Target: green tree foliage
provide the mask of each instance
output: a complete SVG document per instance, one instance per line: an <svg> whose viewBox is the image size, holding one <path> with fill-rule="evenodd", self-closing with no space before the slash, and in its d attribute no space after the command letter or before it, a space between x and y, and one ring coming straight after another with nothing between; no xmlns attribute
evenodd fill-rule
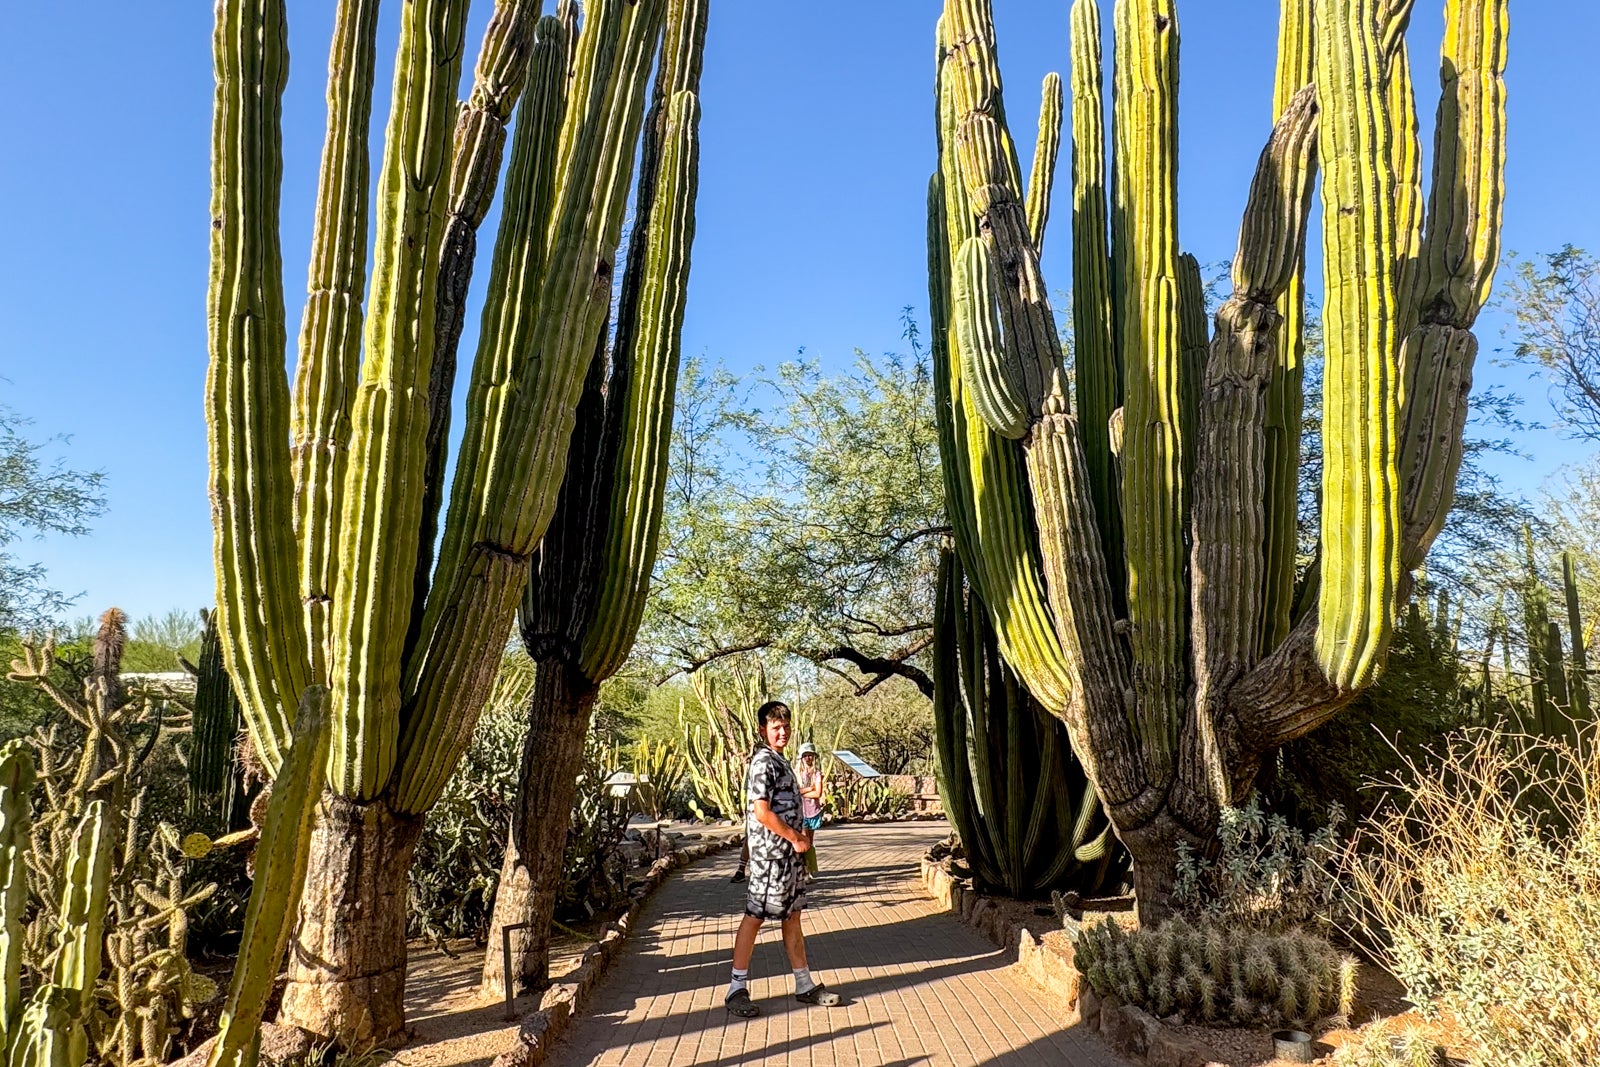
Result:
<svg viewBox="0 0 1600 1067"><path fill-rule="evenodd" d="M90 521L104 512L103 472L73 469L53 453L69 439L60 435L33 440L23 433L32 421L0 404L0 632L45 628L70 605L73 598L49 586L42 564L30 563L15 554L14 545L23 538L50 535L80 536L88 532Z"/></svg>
<svg viewBox="0 0 1600 1067"><path fill-rule="evenodd" d="M1569 244L1558 251L1515 263L1500 303L1514 317L1514 353L1517 359L1542 367L1553 388L1553 400L1567 431L1581 439L1600 444L1600 263L1588 253Z"/></svg>
<svg viewBox="0 0 1600 1067"><path fill-rule="evenodd" d="M866 682L898 674L924 686L937 544L945 528L929 365L910 319L906 321L911 354L871 357L859 351L850 371L830 375L805 358L741 379L694 362L685 367L680 384L663 544L640 645L656 660L689 668L735 652L775 648L836 670L851 664Z"/></svg>

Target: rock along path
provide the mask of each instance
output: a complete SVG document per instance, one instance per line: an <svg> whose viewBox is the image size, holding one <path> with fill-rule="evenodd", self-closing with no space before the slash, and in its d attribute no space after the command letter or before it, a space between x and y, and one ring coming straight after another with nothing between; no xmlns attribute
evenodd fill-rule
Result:
<svg viewBox="0 0 1600 1067"><path fill-rule="evenodd" d="M1002 953L982 936L932 905L916 882L918 856L948 831L943 823L896 823L826 828L818 835L824 878L811 888L805 922L810 966L814 974L846 997L846 1005L831 1009L800 1006L792 1000L792 979L775 923L764 927L752 967L752 993L764 1012L757 1020L734 1019L723 1008L734 929L742 912L743 886L728 883L736 859L728 852L685 869L665 883L645 908L624 952L604 978L588 1012L574 1022L547 1062L550 1067L729 1067L759 1064L789 1067L1121 1067L1095 1034L1064 1026L1042 995L1010 971Z"/></svg>

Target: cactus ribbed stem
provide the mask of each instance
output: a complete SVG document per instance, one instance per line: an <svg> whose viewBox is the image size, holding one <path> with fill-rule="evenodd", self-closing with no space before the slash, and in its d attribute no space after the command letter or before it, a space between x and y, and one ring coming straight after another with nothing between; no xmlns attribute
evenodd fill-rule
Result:
<svg viewBox="0 0 1600 1067"><path fill-rule="evenodd" d="M296 716L294 738L272 790L256 847L252 890L245 912L243 932L226 1003L218 1022L218 1035L207 1063L209 1067L254 1067L257 1059L263 1013L284 959L305 884L313 819L321 790L330 734L326 690L318 686L308 687Z"/></svg>
<svg viewBox="0 0 1600 1067"><path fill-rule="evenodd" d="M1172 0L1118 0L1115 13L1116 39L1113 110L1115 140L1121 151L1114 173L1113 245L1120 267L1117 273L1119 348L1123 368L1124 416L1120 466L1133 687L1139 711L1135 722L1153 786L1161 788L1172 779L1177 734L1185 713L1187 632L1185 534L1188 518L1188 489L1183 478L1185 442L1182 438L1182 380L1177 235L1177 119L1178 29Z"/></svg>
<svg viewBox="0 0 1600 1067"><path fill-rule="evenodd" d="M1026 211L1029 233L1036 252L1042 256L1061 137L1063 110L1063 90L1060 75L1051 71L1043 80L1038 135L1026 195Z"/></svg>
<svg viewBox="0 0 1600 1067"><path fill-rule="evenodd" d="M1374 680L1393 630L1400 565L1399 495L1395 445L1398 439L1399 387L1392 356L1396 349L1395 213L1391 123L1385 97L1383 56L1374 0L1317 0L1317 72L1323 212L1326 369L1324 387L1324 460L1321 526L1322 566L1316 646L1321 671L1340 689L1359 689Z"/></svg>
<svg viewBox="0 0 1600 1067"><path fill-rule="evenodd" d="M1291 626L1298 545L1299 475L1304 393L1305 323L1305 269L1303 257L1277 305L1280 318L1275 345L1276 361L1268 385L1264 431L1267 474L1264 507L1266 530L1263 545L1265 579L1261 619L1262 649L1271 651L1287 637ZM1273 107L1273 122L1279 121L1297 93L1314 81L1313 0L1282 0L1279 28Z"/></svg>
<svg viewBox="0 0 1600 1067"><path fill-rule="evenodd" d="M1590 703L1586 640L1578 593L1576 571L1573 554L1569 551L1562 554L1563 586L1571 645L1567 684L1571 715L1579 724L1588 723L1590 714Z"/></svg>
<svg viewBox="0 0 1600 1067"><path fill-rule="evenodd" d="M1101 25L1097 0L1075 0L1071 12L1072 160L1073 200L1073 329L1076 400L1095 518L1103 545L1121 545L1122 531L1118 478L1110 437L1111 414L1121 406L1120 362L1116 353L1108 242ZM1107 554L1115 605L1122 605L1126 592L1120 552Z"/></svg>
<svg viewBox="0 0 1600 1067"><path fill-rule="evenodd" d="M30 846L32 791L37 777L28 742L18 739L0 745L0 1048L9 1048L17 1032L17 1021L23 1010L21 971L23 959L24 920L29 904L26 857Z"/></svg>
<svg viewBox="0 0 1600 1067"><path fill-rule="evenodd" d="M1267 458L1266 453L1267 385L1276 365L1279 317L1275 306L1300 270L1311 200L1317 132L1316 90L1309 86L1298 93L1278 123L1260 159L1248 201L1233 266L1233 296L1219 309L1199 404L1198 464L1206 471L1229 471L1234 480L1227 484L1214 477L1197 481L1194 492L1192 578L1196 691L1195 742L1214 796L1229 796L1226 759L1217 735L1229 688L1259 659L1265 570Z"/></svg>
<svg viewBox="0 0 1600 1067"><path fill-rule="evenodd" d="M336 566L351 594L334 597L329 679L334 723L329 780L345 795L367 799L382 790L396 761L402 691L399 654L409 624L421 518L421 490L426 462L427 386L434 344L434 302L448 196L449 138L461 62L466 0L418 0L403 9L392 106L380 174L373 278L364 333L364 361L351 415L350 455L344 484Z"/></svg>
<svg viewBox="0 0 1600 1067"><path fill-rule="evenodd" d="M366 281L370 177L369 148L379 0L341 0L336 7L327 92L328 119L320 169L306 304L302 320L291 417L296 530L300 535L300 589L312 681L326 679L330 610L335 587L334 558L350 429L349 421L359 369L363 326L363 291Z"/></svg>
<svg viewBox="0 0 1600 1067"><path fill-rule="evenodd" d="M290 712L308 678L309 663L298 594L292 472L285 443L290 437L288 382L282 373L261 373L262 367L281 367L286 338L279 230L279 190L282 169L281 98L287 72L286 31L282 0L229 0L218 5L214 44L217 83L213 123L210 280L208 292L208 444L219 618L229 672L237 680L254 746L270 774L276 770L289 732Z"/></svg>

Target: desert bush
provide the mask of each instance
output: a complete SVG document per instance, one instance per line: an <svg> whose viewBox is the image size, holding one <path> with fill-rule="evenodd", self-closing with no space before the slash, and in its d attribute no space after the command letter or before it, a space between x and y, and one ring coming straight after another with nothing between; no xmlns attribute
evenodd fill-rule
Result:
<svg viewBox="0 0 1600 1067"><path fill-rule="evenodd" d="M1344 819L1341 806L1332 804L1327 824L1307 834L1280 815L1263 812L1259 798L1253 795L1242 808L1224 808L1219 820L1218 851L1214 858L1202 855L1180 842L1174 900L1182 910L1206 921L1226 925L1241 924L1259 930L1281 930L1298 926L1327 927L1339 895L1336 868L1342 842L1338 835Z"/></svg>
<svg viewBox="0 0 1600 1067"><path fill-rule="evenodd" d="M527 657L508 656L498 676L490 699L475 728L473 738L439 801L428 815L409 878L409 933L437 941L458 938L486 940L517 786L520 753L527 724L527 703L533 689L534 669Z"/></svg>
<svg viewBox="0 0 1600 1067"><path fill-rule="evenodd" d="M1354 994L1358 964L1322 939L1300 932L1277 934L1207 923L1193 924L1178 917L1152 930L1126 930L1111 919L1082 928L1075 947L1075 964L1098 995L1114 995L1164 1018L1179 1012L1189 1022L1205 1024L1309 1026L1323 1019L1348 1017Z"/></svg>
<svg viewBox="0 0 1600 1067"><path fill-rule="evenodd" d="M1414 766L1394 783L1393 799L1354 839L1341 871L1353 894L1350 934L1406 986L1411 999L1426 1011L1446 1011L1487 1063L1531 1067L1600 1062L1600 755L1593 726L1580 732L1577 745L1483 729L1455 735L1433 763Z"/></svg>
<svg viewBox="0 0 1600 1067"><path fill-rule="evenodd" d="M831 792L827 805L833 818L857 818L868 815L897 816L909 810L912 796L906 791L892 787L888 783L875 779L852 779Z"/></svg>
<svg viewBox="0 0 1600 1067"><path fill-rule="evenodd" d="M525 655L508 655L467 750L436 806L431 810L416 849L416 857L409 876L409 933L437 941L469 937L481 943L487 938L517 787L520 759L535 668ZM619 764L619 755L592 731L586 743L584 767L569 827L557 913L560 918L582 917L609 906L620 891L622 874L617 853L629 813L625 803L605 795L604 780Z"/></svg>
<svg viewBox="0 0 1600 1067"><path fill-rule="evenodd" d="M1332 1061L1334 1067L1440 1067L1439 1048L1428 1033L1414 1025L1409 1026L1392 1019L1380 1019L1362 1029L1335 1051Z"/></svg>
<svg viewBox="0 0 1600 1067"><path fill-rule="evenodd" d="M653 742L647 738L640 738L629 750L631 769L637 780L633 796L636 811L650 819L660 820L687 808L682 791L688 775L687 761L672 740L664 739Z"/></svg>

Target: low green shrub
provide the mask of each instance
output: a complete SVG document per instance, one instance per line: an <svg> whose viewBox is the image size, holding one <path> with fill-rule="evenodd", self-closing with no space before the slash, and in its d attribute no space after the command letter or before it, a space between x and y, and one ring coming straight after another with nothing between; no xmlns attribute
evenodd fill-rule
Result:
<svg viewBox="0 0 1600 1067"><path fill-rule="evenodd" d="M869 815L892 817L908 812L911 805L911 795L907 791L895 788L878 779L853 779L833 791L827 805L834 818L858 818Z"/></svg>
<svg viewBox="0 0 1600 1067"><path fill-rule="evenodd" d="M1282 930L1302 926L1327 928L1339 897L1337 872L1343 811L1337 801L1331 805L1328 823L1308 834L1279 815L1265 813L1254 794L1242 808L1224 808L1219 821L1217 854L1214 858L1199 855L1186 843L1180 843L1174 899L1183 912L1208 922L1267 930Z"/></svg>
<svg viewBox="0 0 1600 1067"><path fill-rule="evenodd" d="M1163 1018L1178 1012L1191 1023L1226 1025L1310 1026L1322 1019L1348 1017L1355 990L1357 963L1319 938L1299 932L1277 934L1213 924L1194 925L1183 919L1172 919L1153 930L1127 930L1109 919L1081 929L1075 948L1075 964L1098 995L1113 995Z"/></svg>

